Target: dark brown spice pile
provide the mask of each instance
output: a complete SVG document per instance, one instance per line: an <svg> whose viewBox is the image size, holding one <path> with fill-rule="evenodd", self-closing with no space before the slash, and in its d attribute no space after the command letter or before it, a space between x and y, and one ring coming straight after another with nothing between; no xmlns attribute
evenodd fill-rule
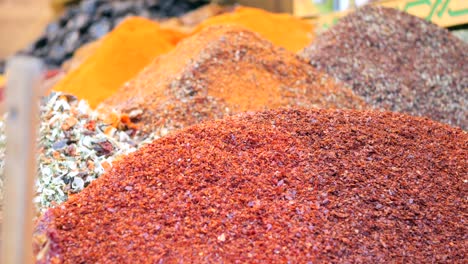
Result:
<svg viewBox="0 0 468 264"><path fill-rule="evenodd" d="M356 94L361 95L369 104L389 110L409 113L413 115L426 116L438 121L468 129L468 44L463 42L446 30L424 20L394 9L374 6L366 6L342 19L328 31L318 37L301 55L309 60L311 64L335 77L350 86Z"/></svg>
<svg viewBox="0 0 468 264"><path fill-rule="evenodd" d="M68 263L124 263L130 260L134 263L186 263L254 262L267 263L345 262L372 263L395 262L407 263L462 262L466 259L467 215L468 135L464 131L423 118L391 113L345 110L288 110L284 109L236 116L200 124L162 138L126 157L108 172L61 206L49 210L39 223L35 237L41 263L47 260Z"/></svg>
<svg viewBox="0 0 468 264"><path fill-rule="evenodd" d="M136 77L128 83L102 104L100 108L115 108L131 116L136 120L148 125L147 130L163 135L168 131L197 123L203 120L220 118L228 114L242 111L257 110L280 107L295 106L333 108L351 108L362 109L365 103L349 89L336 85L333 79L317 71L306 62L294 54L275 46L255 33L238 26L215 26L204 29L199 33L179 43L175 49L167 54L159 57Z"/></svg>

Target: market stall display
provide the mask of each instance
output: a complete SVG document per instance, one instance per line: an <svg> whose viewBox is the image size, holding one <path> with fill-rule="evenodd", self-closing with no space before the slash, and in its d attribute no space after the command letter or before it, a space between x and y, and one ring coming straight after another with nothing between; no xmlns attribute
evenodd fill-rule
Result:
<svg viewBox="0 0 468 264"><path fill-rule="evenodd" d="M101 40L98 47L88 56L84 62L75 69L67 73L53 88L53 90L69 93L74 95L81 99L86 99L92 108L96 107L102 101L111 95L121 86L135 75L156 57L173 49L178 42L186 35L182 33L174 30L161 28L158 23L144 18L136 17L129 17Z"/></svg>
<svg viewBox="0 0 468 264"><path fill-rule="evenodd" d="M181 15L202 5L208 3L208 1L202 0L173 0L169 1L147 0L143 1L123 0L117 1L95 0L84 0L78 5L69 7L62 16L55 21L49 24L43 35L34 43L30 47L23 51L23 53L36 56L45 60L49 67L59 67L63 62L71 57L76 49L82 45L100 38L109 32L128 16L140 16L155 19L162 19Z"/></svg>
<svg viewBox="0 0 468 264"><path fill-rule="evenodd" d="M226 25L209 27L195 35L180 42L176 48L168 53L157 58L138 75L100 105L101 109L115 109L128 115L135 121L142 124L141 129L161 136L170 131L194 124L209 119L221 118L232 113L282 107L356 108L361 109L365 107L363 101L348 89L335 84L329 77L317 71L294 54L273 45L258 34L238 26Z"/></svg>
<svg viewBox="0 0 468 264"><path fill-rule="evenodd" d="M25 52L44 58L49 68L44 74L37 145L37 170L30 173L36 175L34 254L36 263L161 263L192 262L196 263L231 262L300 263L463 262L466 254L466 186L468 171L467 97L468 93L468 45L445 29L397 10L369 5L345 16L332 28L317 36L315 31L321 26L288 14L279 14L245 6L213 4L202 6L207 1L191 0L158 1L154 0L84 0L66 10L63 16L48 26L45 34ZM5 79L0 76L0 201L4 195L5 164L14 169L4 145L17 134L5 135L6 123L17 114L14 107L5 112L2 83ZM460 24L464 18L452 9L461 5L445 1L437 15L437 21L447 22L447 13ZM6 207L0 207L0 224L14 211L9 201ZM273 1L268 4L278 9L283 1ZM2 246L15 236L3 236Z"/></svg>
<svg viewBox="0 0 468 264"><path fill-rule="evenodd" d="M48 211L40 220L36 230L35 249L39 263L125 262L130 259L135 262L189 262L206 263L232 261L237 262L379 262L399 261L430 262L462 262L465 254L466 231L464 210L466 190L464 180L467 173L468 135L461 130L426 119L391 113L335 110L275 110L263 112L242 114L218 121L196 125L158 140L125 157L97 181L62 205Z"/></svg>

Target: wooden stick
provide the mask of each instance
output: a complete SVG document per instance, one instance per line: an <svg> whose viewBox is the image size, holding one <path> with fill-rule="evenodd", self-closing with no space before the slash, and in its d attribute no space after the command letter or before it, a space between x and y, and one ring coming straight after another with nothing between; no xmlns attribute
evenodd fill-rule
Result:
<svg viewBox="0 0 468 264"><path fill-rule="evenodd" d="M5 190L2 233L2 246L1 263L16 264L33 262L32 251L33 188L36 171L36 133L38 117L38 102L37 93L42 74L42 66L40 60L29 57L18 56L8 61L7 68L6 103L8 114L6 122L6 140L5 173Z"/></svg>

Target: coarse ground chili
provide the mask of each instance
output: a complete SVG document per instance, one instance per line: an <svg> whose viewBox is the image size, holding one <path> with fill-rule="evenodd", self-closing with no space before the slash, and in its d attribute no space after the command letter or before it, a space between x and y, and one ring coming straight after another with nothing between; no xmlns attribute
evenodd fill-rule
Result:
<svg viewBox="0 0 468 264"><path fill-rule="evenodd" d="M406 263L463 262L466 258L466 218L468 135L464 131L423 118L385 112L342 110L291 110L282 109L255 113L248 113L196 125L155 141L115 163L112 169L62 205L49 210L37 225L35 250L39 263L175 263L250 262L267 263L348 262L371 263L396 262Z"/></svg>
<svg viewBox="0 0 468 264"><path fill-rule="evenodd" d="M353 89L355 93L363 97L368 104L393 111L404 112L419 116L426 116L438 121L468 129L468 45L445 29L437 26L425 20L395 9L377 6L368 6L357 10L344 18L328 31L318 36L314 42L301 53L312 65L336 78Z"/></svg>
<svg viewBox="0 0 468 264"><path fill-rule="evenodd" d="M139 121L144 125L143 130L150 131L163 136L169 131L197 123L203 120L221 118L228 114L252 110L261 110L278 107L297 106L328 108L352 108L361 109L365 107L364 101L349 89L336 84L331 78L319 72L295 54L275 46L255 33L238 26L210 26L199 33L180 42L174 50L159 57L136 77L124 86L101 105L101 109L110 109L115 108L133 117L134 121Z"/></svg>

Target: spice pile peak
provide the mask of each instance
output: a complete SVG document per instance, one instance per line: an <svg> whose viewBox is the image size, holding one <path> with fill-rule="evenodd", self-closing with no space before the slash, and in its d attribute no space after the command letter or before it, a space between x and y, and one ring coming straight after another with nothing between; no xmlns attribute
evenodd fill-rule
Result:
<svg viewBox="0 0 468 264"><path fill-rule="evenodd" d="M393 111L404 112L419 116L426 116L438 121L468 129L468 45L450 33L447 29L441 28L425 20L395 9L378 6L367 6L356 11L343 18L333 27L316 38L314 42L300 54L312 65L336 78L353 89L355 93L361 96L371 105Z"/></svg>
<svg viewBox="0 0 468 264"><path fill-rule="evenodd" d="M348 88L343 88L326 75L317 71L293 53L275 46L257 34L239 26L228 25L208 27L197 34L181 41L174 50L157 58L133 79L127 83L117 92L99 106L103 109L114 108L130 116L134 121L140 121L147 126L143 129L162 135L169 131L197 123L203 120L220 118L228 114L244 111L259 110L281 107L292 107L355 108L360 109L365 107L363 101Z"/></svg>
<svg viewBox="0 0 468 264"><path fill-rule="evenodd" d="M96 107L103 100L110 96L121 86L135 75L156 57L173 49L177 42L185 36L181 33L170 29L164 29L160 27L158 23L141 17L130 17L125 20L111 32L103 38L93 54L88 57L79 67L73 70L64 77L53 89L59 91L70 93L81 99L86 99L92 108Z"/></svg>
<svg viewBox="0 0 468 264"><path fill-rule="evenodd" d="M112 169L61 206L49 210L39 223L35 234L45 243L36 243L36 252L42 252L40 261L80 263L153 262L192 262L199 263L240 262L291 263L322 262L358 262L373 263L414 261L418 263L443 262L463 262L466 250L466 188L468 135L461 130L426 119L391 113L343 110L276 110L257 113L243 114L221 120L202 123L157 140L116 162Z"/></svg>
<svg viewBox="0 0 468 264"><path fill-rule="evenodd" d="M283 14L271 13L261 9L239 6L231 13L227 13L209 18L202 22L195 30L196 33L207 27L217 25L239 25L259 34L264 38L276 45L284 48L292 52L297 52L302 49L314 39L314 28L312 24L306 21L288 14Z"/></svg>

